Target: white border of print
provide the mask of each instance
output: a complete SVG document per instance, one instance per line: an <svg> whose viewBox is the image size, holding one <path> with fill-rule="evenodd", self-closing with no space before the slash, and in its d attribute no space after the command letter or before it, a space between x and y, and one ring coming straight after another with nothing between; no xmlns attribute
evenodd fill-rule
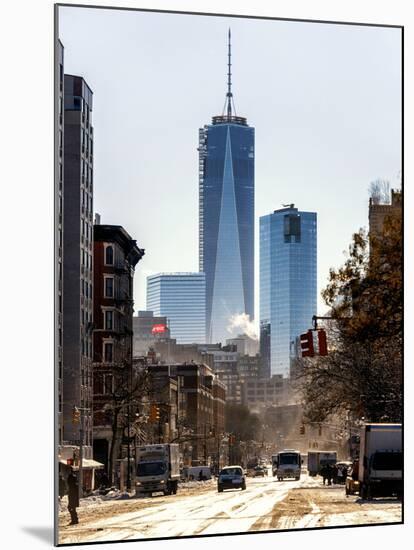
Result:
<svg viewBox="0 0 414 550"><path fill-rule="evenodd" d="M3 243L2 288L8 288L1 308L8 314L2 316L2 433L1 494L3 511L2 548L49 548L52 544L53 500L52 488L53 453L53 252L53 0L22 0L5 3L2 9L1 50L3 54L1 95L2 115L2 193L0 202ZM410 14L410 1L360 0L335 1L329 0L254 0L200 0L110 0L93 1L84 0L82 4L234 14L405 25L405 58L414 48L414 20ZM411 467L413 462L412 435L413 401L409 395L414 385L414 374L408 348L410 338L406 337L405 400L407 489L405 503L405 526L398 526L276 533L243 536L139 542L146 548L189 549L196 543L199 549L212 547L245 548L258 544L263 548L304 546L343 549L358 548L365 546L388 549L397 543L399 548L408 548L408 540L414 536L414 517ZM406 248L406 313L413 311L413 263L414 216L407 215L413 205L413 192L408 184L413 167L413 159L407 153L405 166ZM405 67L405 121L413 120L413 103L406 98L413 97L413 66L411 58ZM414 151L412 125L405 130L405 151ZM102 544L101 549L130 548L124 544ZM407 315L405 332L408 336L413 328L412 316Z"/></svg>

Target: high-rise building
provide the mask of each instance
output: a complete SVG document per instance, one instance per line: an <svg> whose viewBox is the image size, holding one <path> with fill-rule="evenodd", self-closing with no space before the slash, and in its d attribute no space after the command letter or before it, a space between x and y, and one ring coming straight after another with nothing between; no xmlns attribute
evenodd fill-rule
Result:
<svg viewBox="0 0 414 550"><path fill-rule="evenodd" d="M211 124L205 126L199 130L199 269L206 275L206 326L208 342L224 342L230 335L227 329L232 315L247 313L252 321L254 314L254 128L249 126L245 117L236 116L231 87L231 45L229 32L228 57L228 78L225 110L221 116L213 116Z"/></svg>
<svg viewBox="0 0 414 550"><path fill-rule="evenodd" d="M292 348L297 336L309 329L312 321L312 316L317 314L317 213L300 211L292 205L260 218L260 313L261 335L264 339L262 350L266 352L266 358L269 362L267 375L279 375L289 377Z"/></svg>
<svg viewBox="0 0 414 550"><path fill-rule="evenodd" d="M156 317L164 316L168 318L171 338L176 339L177 343L204 343L205 339L205 277L204 273L177 272L179 273L159 273L147 277L147 310L152 311Z"/></svg>
<svg viewBox="0 0 414 550"><path fill-rule="evenodd" d="M63 311L63 436L64 442L78 445L82 442L84 458L92 458L92 340L93 306L93 273L92 268L93 236L93 131L91 122L92 102L92 91L82 77L64 74L64 195L63 200L64 223L63 240L63 282L64 288ZM73 422L73 410L76 406L80 413L80 422Z"/></svg>

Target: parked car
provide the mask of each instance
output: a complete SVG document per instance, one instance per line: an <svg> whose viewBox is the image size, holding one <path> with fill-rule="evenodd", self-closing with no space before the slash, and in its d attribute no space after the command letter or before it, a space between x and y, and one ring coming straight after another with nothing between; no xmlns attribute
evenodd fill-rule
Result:
<svg viewBox="0 0 414 550"><path fill-rule="evenodd" d="M263 466L257 466L253 469L252 476L255 477L265 477L267 474L267 469Z"/></svg>
<svg viewBox="0 0 414 550"><path fill-rule="evenodd" d="M237 465L229 466L222 469L219 474L218 481L218 492L221 492L225 489L241 488L242 490L246 490L246 479L242 467Z"/></svg>

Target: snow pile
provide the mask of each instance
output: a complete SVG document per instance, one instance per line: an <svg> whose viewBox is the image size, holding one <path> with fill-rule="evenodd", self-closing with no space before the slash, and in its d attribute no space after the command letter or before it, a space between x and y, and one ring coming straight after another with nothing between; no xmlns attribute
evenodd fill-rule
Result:
<svg viewBox="0 0 414 550"><path fill-rule="evenodd" d="M205 480L201 481L197 480L179 481L179 487L185 489L189 489L206 487L210 486L214 484L214 479L209 479L211 480Z"/></svg>

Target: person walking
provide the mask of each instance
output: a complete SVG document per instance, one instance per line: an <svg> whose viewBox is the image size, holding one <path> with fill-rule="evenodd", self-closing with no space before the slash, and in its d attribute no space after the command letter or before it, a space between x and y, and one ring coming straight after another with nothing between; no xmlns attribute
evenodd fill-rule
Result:
<svg viewBox="0 0 414 550"><path fill-rule="evenodd" d="M331 465L332 473L332 482L333 484L337 484L338 482L338 476L339 470L336 464L332 466Z"/></svg>
<svg viewBox="0 0 414 550"><path fill-rule="evenodd" d="M329 486L332 485L333 472L333 468L331 465L327 464L327 483Z"/></svg>
<svg viewBox="0 0 414 550"><path fill-rule="evenodd" d="M79 507L79 486L77 477L72 469L71 469L67 479L68 491L68 510L71 516L71 520L70 525L78 524L79 522L77 513L76 508Z"/></svg>
<svg viewBox="0 0 414 550"><path fill-rule="evenodd" d="M327 479L327 473L328 475L327 469L327 465L323 465L320 471L320 475L322 476L323 480L323 484L324 486Z"/></svg>
<svg viewBox="0 0 414 550"><path fill-rule="evenodd" d="M65 494L66 494L67 490L66 482L62 473L59 473L59 498L62 499Z"/></svg>

